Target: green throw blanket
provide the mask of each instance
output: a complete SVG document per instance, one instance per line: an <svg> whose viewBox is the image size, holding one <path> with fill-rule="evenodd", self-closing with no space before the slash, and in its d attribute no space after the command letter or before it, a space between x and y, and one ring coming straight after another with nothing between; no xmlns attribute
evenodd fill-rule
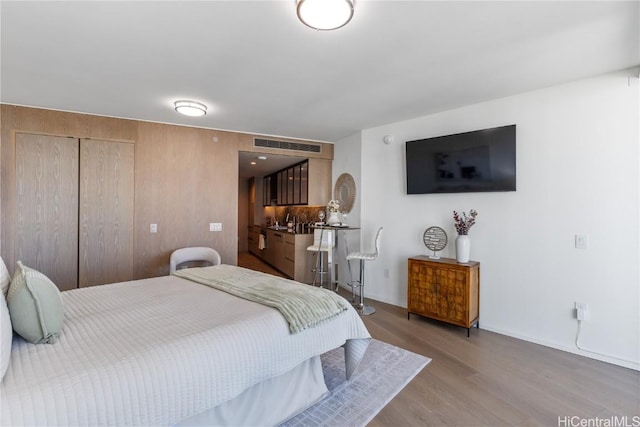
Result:
<svg viewBox="0 0 640 427"><path fill-rule="evenodd" d="M330 290L314 287L290 280L239 267L224 264L217 266L185 269L176 271L174 275L217 289L242 298L278 309L288 322L291 333L296 333L313 326L348 309L349 304L346 300Z"/></svg>

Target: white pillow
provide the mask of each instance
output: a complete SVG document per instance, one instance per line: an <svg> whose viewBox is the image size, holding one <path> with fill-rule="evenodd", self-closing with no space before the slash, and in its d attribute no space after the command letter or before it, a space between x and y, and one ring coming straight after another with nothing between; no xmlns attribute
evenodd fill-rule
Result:
<svg viewBox="0 0 640 427"><path fill-rule="evenodd" d="M4 262L0 256L0 290L4 297L6 298L7 294L10 284L11 278Z"/></svg>
<svg viewBox="0 0 640 427"><path fill-rule="evenodd" d="M39 271L25 266L18 260L16 271L12 280L7 299L13 330L28 341L36 344L43 343L54 343L62 330L64 315L64 310L59 290L51 280Z"/></svg>
<svg viewBox="0 0 640 427"><path fill-rule="evenodd" d="M5 298L4 293L0 293L0 382L1 382L8 368L11 354L13 335L12 326L8 307Z"/></svg>

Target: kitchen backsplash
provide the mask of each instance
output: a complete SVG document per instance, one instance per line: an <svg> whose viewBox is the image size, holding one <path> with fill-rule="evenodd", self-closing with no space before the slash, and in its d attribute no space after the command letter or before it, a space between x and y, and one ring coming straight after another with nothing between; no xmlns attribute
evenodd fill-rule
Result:
<svg viewBox="0 0 640 427"><path fill-rule="evenodd" d="M289 220L292 221L295 216L297 222L315 222L319 221L318 212L322 210L326 210L326 206L280 206L272 207L268 206L264 208L265 225L273 225L277 219L280 225L285 225L287 214L289 214Z"/></svg>

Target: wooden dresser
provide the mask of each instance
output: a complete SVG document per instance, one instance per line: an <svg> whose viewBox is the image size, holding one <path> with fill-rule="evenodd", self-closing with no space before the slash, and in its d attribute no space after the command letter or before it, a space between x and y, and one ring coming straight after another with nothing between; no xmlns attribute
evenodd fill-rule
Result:
<svg viewBox="0 0 640 427"><path fill-rule="evenodd" d="M408 259L408 319L411 314L416 314L452 324L466 328L468 337L471 326L479 326L479 285L480 263L473 261L463 264L449 258L431 259L426 256L416 256Z"/></svg>

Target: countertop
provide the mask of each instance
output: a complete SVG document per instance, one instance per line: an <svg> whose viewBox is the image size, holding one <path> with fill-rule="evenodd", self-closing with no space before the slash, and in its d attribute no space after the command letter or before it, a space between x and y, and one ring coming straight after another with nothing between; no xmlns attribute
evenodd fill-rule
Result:
<svg viewBox="0 0 640 427"><path fill-rule="evenodd" d="M267 230L275 231L288 234L298 234L302 235L313 234L315 228L320 228L338 230L357 230L361 227L356 227L344 225L338 225L334 226L326 224L324 225L314 225L309 228L307 232L297 232L293 230L295 229L290 229L285 226L279 226L253 225L256 227Z"/></svg>
<svg viewBox="0 0 640 427"><path fill-rule="evenodd" d="M272 226L256 225L254 226L259 227L262 229L274 231L288 234L297 235L304 235L313 234L313 229L310 230L305 232L297 232L292 229L290 229L285 226L277 226L279 227Z"/></svg>

